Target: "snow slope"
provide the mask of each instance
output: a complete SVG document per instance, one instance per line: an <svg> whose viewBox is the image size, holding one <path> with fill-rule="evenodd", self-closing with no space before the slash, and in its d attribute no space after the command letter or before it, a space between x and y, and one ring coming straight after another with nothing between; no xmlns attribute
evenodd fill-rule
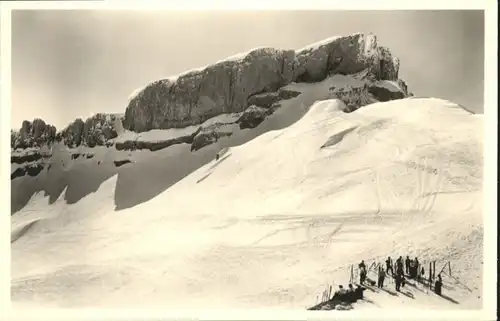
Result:
<svg viewBox="0 0 500 321"><path fill-rule="evenodd" d="M12 299L15 304L29 303L57 307L155 307L180 309L199 308L303 308L314 304L326 284L347 284L349 266L362 260L380 262L387 256L416 255L423 264L435 259L439 269L447 260L451 262L455 279L444 277L446 300L411 288L412 296L365 292L370 302L356 304L355 309L414 307L445 308L480 308L482 281L482 141L483 117L471 115L455 104L441 100L412 98L370 105L348 114L342 112L343 104L340 100L317 101L300 120L286 128L267 132L240 146L229 148L220 159L204 165L150 201L122 211L114 211L115 176L103 183L97 191L72 205L66 204L62 198L49 207L44 195L36 194L26 207L12 217L12 231L16 238L12 245Z"/></svg>

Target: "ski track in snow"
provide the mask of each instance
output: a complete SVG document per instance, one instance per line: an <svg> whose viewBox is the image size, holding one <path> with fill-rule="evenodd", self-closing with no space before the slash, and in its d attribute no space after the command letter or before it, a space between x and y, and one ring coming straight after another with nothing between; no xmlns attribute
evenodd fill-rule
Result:
<svg viewBox="0 0 500 321"><path fill-rule="evenodd" d="M450 102L437 99L417 99L413 98L370 105L350 114L341 113L343 103L337 100L317 101L299 121L284 129L267 132L240 146L228 148L218 161L213 161L195 171L150 201L122 211L114 211L113 201L116 176L103 183L97 191L72 205L65 204L64 192L52 206L42 194L36 194L24 209L12 216L12 299L14 303L61 307L121 307L125 306L175 308L302 308L312 306L327 284L348 284L349 266L363 259L368 263L384 261L384 257L417 256L427 269L429 260L437 260L438 269L450 260L454 278L444 276L444 293L449 299L439 298L418 285L403 288L404 293L395 296L385 291L365 290L366 301L354 304L356 310L396 307L401 304L410 309L424 307L436 309L480 308L482 277L482 117L473 117ZM305 90L308 85L291 84L305 91L299 98L310 104L315 94L323 93L319 100L325 99L324 89ZM394 285L387 280L387 287L394 292Z"/></svg>

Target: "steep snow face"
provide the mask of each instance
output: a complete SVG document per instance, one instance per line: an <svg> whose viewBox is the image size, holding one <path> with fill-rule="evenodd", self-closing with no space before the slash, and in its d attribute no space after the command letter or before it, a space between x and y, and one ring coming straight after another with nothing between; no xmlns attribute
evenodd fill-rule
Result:
<svg viewBox="0 0 500 321"><path fill-rule="evenodd" d="M220 157L195 171L152 200L127 210L113 212L113 199L116 177L112 177L95 192L72 206L60 200L49 208L44 203L48 201L39 195L24 209L12 217L12 230L17 239L12 244L12 299L15 304L29 302L47 306L72 307L93 306L110 307L215 308L302 308L312 305L326 284L347 284L349 277L349 266L362 260L380 263L385 256L416 255L426 267L431 260L437 260L439 268L448 260L452 263L454 279L444 276L446 294L461 304L420 293L413 299L402 296L370 296L375 305L360 305L360 309L425 305L430 308L478 308L481 304L482 265L482 116L472 116L454 104L443 100L414 98L374 104L352 113L341 112L346 106L339 100L317 101L299 121L284 129L270 131L240 146L226 149Z"/></svg>

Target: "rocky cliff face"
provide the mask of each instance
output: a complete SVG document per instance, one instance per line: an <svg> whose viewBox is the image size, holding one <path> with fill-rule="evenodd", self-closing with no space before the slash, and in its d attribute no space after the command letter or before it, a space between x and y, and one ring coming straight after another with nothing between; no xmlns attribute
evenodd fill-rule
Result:
<svg viewBox="0 0 500 321"><path fill-rule="evenodd" d="M175 144L191 144L191 150L195 151L233 134L238 128L242 130L254 128L279 109L284 101L293 99L303 93L289 89L289 84L296 83L317 83L335 75L347 75L355 80L355 84L329 88L328 98L340 98L346 103L348 113L373 102L404 98L409 96L405 82L398 78L399 62L387 48L378 45L376 35L358 33L350 36L330 38L299 50L283 50L271 48L260 48L214 64L202 69L188 72L178 76L152 82L131 98L124 115L98 114L85 120L77 119L56 134L56 128L39 119L23 122L21 130L11 132L11 145L13 149L50 145L54 142L61 142L69 148L77 147L114 146L118 150L148 149L153 150L163 149ZM133 136L118 140L119 133L125 129L129 132L142 133L155 129L182 129L182 135L170 135L166 138L149 140ZM223 122L212 121L219 116L231 116Z"/></svg>
<svg viewBox="0 0 500 321"><path fill-rule="evenodd" d="M58 134L58 140L63 141L66 146L73 147L84 145L89 147L102 146L111 146L113 143L113 139L117 137L117 132L116 128L118 122L121 122L121 116L119 115L99 113L83 121L82 119L77 119L59 133Z"/></svg>
<svg viewBox="0 0 500 321"><path fill-rule="evenodd" d="M24 121L20 130L11 130L11 149L35 147L40 147L44 145L49 145L55 142L62 142L69 147L75 147L83 145L90 147L110 145L113 139L117 137L117 132L116 128L122 120L122 115L116 115L99 113L85 120L77 119L58 133L56 127L46 123L40 119L36 119L32 122Z"/></svg>
<svg viewBox="0 0 500 321"><path fill-rule="evenodd" d="M42 120L37 118L31 122L27 120L23 121L20 131L15 131L11 130L11 147L15 149L20 148L40 147L46 144L50 144L55 141L56 135L56 127L46 123Z"/></svg>
<svg viewBox="0 0 500 321"><path fill-rule="evenodd" d="M355 34L350 36L333 38L297 51L262 48L254 50L240 57L223 61L199 70L188 72L177 77L155 81L147 86L131 99L125 113L124 128L136 132L141 132L156 129L176 128L199 124L212 117L225 113L236 113L245 111L252 104L250 100L257 95L270 92L275 92L281 87L294 82L318 82L333 74L353 74L366 70L366 77L372 80L398 80L399 60L393 57L388 49L378 46L375 35Z"/></svg>
<svg viewBox="0 0 500 321"><path fill-rule="evenodd" d="M38 175L50 163L50 159L52 155L51 148L54 143L62 143L70 148L81 146L93 147L98 146L112 146L117 135L116 128L121 126L122 116L118 115L102 114L97 114L85 120L77 119L60 132L57 132L56 127L45 123L42 119L36 119L32 122L27 121L23 121L21 129L17 131L11 129L11 147L13 151L11 155L11 165L12 169L11 178L13 179L27 175L32 176ZM73 160L77 158L81 155L75 152Z"/></svg>

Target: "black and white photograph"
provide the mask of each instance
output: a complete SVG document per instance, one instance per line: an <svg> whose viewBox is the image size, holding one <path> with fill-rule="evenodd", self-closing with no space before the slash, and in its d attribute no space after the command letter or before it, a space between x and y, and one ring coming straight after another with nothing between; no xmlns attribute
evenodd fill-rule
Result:
<svg viewBox="0 0 500 321"><path fill-rule="evenodd" d="M385 310L407 310L406 318L430 311L485 310L486 283L497 282L486 271L485 214L497 216L485 201L486 151L486 110L498 108L485 98L485 86L495 90L498 85L485 82L486 56L496 56L486 52L486 9L422 10L169 10L165 8L145 10L16 8L11 3L9 32L10 60L9 105L1 104L10 116L10 194L10 235L10 298L12 311L35 309L170 309L174 310L273 309L348 316L357 312L383 316Z"/></svg>

